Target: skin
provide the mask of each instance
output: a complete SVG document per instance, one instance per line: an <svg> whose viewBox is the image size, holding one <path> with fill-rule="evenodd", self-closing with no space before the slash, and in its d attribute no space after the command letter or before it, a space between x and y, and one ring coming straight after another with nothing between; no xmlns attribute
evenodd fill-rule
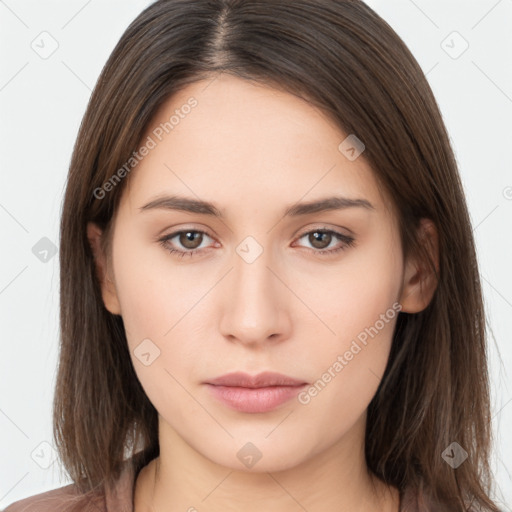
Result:
<svg viewBox="0 0 512 512"><path fill-rule="evenodd" d="M370 475L364 459L364 436L367 407L376 392L388 360L396 314L321 391L305 405L294 399L269 412L252 414L231 410L209 394L202 382L233 371L276 371L314 384L366 327L372 326L396 302L408 314L423 310L431 299L436 287L424 266L415 259L403 260L397 218L389 201L380 192L371 169L362 156L351 162L337 147L347 136L319 110L293 95L223 74L213 80L194 83L163 104L150 129L165 121L193 95L199 103L132 171L114 219L111 261L99 249L101 230L90 222L87 233L95 253L105 306L111 313L122 315L133 363L142 386L159 414L160 456L142 470L136 482L135 512L215 511L398 511L398 491ZM141 207L161 194L174 194L213 202L225 216L223 220L203 214L159 209L140 211ZM369 200L375 209L353 208L283 218L286 206L336 195ZM183 252L199 247L197 255L180 258L163 247L157 239L182 229L207 232L194 243L176 235L167 245ZM264 251L250 264L235 251L248 235L254 238ZM133 352L148 337L161 353L148 367ZM251 468L244 467L236 453L249 441L261 452L261 459ZM310 233L322 228L353 236L356 245L348 246L333 235L316 244ZM428 220L420 226L438 256L435 228ZM319 257L318 251L345 246L343 251Z"/></svg>

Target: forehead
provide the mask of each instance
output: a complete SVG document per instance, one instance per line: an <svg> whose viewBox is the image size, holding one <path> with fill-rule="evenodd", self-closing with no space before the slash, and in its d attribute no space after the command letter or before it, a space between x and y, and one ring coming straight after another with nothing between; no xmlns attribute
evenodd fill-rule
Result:
<svg viewBox="0 0 512 512"><path fill-rule="evenodd" d="M372 170L362 157L350 161L338 146L348 137L334 122L318 109L304 100L288 93L228 75L222 75L216 78L193 83L172 96L161 106L148 127L142 143L151 140L152 148L131 173L127 192L134 209L143 201L158 194L171 193L191 195L220 204L233 204L238 202L240 207L250 208L252 197L260 210L267 205L289 204L301 200L311 200L335 193L348 197L364 197L383 210L384 200L380 193Z"/></svg>

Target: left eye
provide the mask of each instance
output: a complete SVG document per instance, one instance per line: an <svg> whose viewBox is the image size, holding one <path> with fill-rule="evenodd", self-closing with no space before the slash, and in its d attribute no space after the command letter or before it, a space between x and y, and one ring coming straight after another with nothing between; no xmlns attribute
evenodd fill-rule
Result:
<svg viewBox="0 0 512 512"><path fill-rule="evenodd" d="M204 236L210 238L205 232L196 230L183 230L167 235L159 240L162 246L167 249L170 253L174 253L181 257L188 253L191 257L195 253L200 251L199 247ZM168 242L175 238L178 238L179 243L188 250L180 250L169 246Z"/></svg>
<svg viewBox="0 0 512 512"><path fill-rule="evenodd" d="M306 248L317 255L326 255L336 253L349 247L354 245L354 238L337 232L332 230L322 229L315 229L301 235L298 240L307 237L313 248ZM183 230L169 234L159 240L162 246L171 253L175 254L181 258L187 254L190 256L202 251L201 244L205 236L211 238L204 231L196 230ZM174 248L169 242L177 237L179 243L185 250ZM335 239L342 242L342 246L329 249L327 249Z"/></svg>
<svg viewBox="0 0 512 512"><path fill-rule="evenodd" d="M328 256L336 253L354 245L355 241L354 237L347 236L332 230L324 229L316 229L305 233L298 238L300 239L307 236L309 242L313 245L313 249L311 249L315 255L322 256ZM342 242L341 246L335 247L330 249L326 249L335 238ZM319 250L313 250L315 249L321 249ZM327 240L327 244L325 244Z"/></svg>

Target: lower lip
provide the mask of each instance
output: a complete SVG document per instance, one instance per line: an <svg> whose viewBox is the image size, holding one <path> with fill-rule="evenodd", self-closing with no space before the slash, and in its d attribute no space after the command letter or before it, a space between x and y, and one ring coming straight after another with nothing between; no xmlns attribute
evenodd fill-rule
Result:
<svg viewBox="0 0 512 512"><path fill-rule="evenodd" d="M277 386L258 388L249 388L225 386L206 384L210 391L215 397L226 405L238 411L248 413L262 413L270 411L294 398L307 384L296 386Z"/></svg>

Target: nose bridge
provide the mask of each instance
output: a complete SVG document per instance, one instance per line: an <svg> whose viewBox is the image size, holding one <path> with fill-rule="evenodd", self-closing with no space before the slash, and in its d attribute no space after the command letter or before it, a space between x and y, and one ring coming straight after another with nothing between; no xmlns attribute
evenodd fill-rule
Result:
<svg viewBox="0 0 512 512"><path fill-rule="evenodd" d="M236 248L236 252L233 256L233 271L227 285L229 289L225 295L226 299L223 303L222 320L221 328L225 336L234 337L241 341L253 343L266 340L269 336L281 334L284 327L281 323L285 313L282 309L282 303L280 299L282 291L278 288L282 285L274 275L276 263L272 257L272 251L266 248L253 237L247 236Z"/></svg>

